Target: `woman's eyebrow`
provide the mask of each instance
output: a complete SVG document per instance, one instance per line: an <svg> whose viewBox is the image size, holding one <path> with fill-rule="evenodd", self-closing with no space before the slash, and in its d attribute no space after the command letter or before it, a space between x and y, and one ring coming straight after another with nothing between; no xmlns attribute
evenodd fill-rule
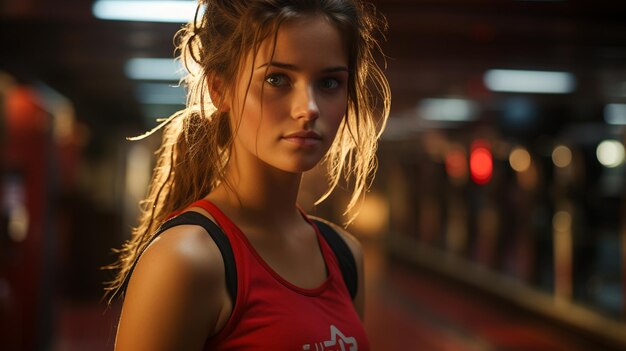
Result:
<svg viewBox="0 0 626 351"><path fill-rule="evenodd" d="M302 69L295 65L291 64L274 61L270 61L272 62L265 63L255 68L258 69L268 66L272 66L284 69L298 72ZM348 67L344 66L335 66L333 67L329 67L322 70L322 72L328 73L331 72L335 72L342 71L349 72Z"/></svg>

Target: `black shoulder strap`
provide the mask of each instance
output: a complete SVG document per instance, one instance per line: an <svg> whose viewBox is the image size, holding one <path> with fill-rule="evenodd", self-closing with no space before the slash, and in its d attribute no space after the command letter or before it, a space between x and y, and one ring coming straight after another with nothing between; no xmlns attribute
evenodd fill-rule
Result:
<svg viewBox="0 0 626 351"><path fill-rule="evenodd" d="M233 303L236 301L237 291L237 274L235 261L231 246L227 236L219 226L205 216L197 212L189 211L181 214L163 223L157 230L151 240L153 240L166 230L179 225L200 225L208 232L218 247L222 255L224 261L226 282L226 286ZM134 264L124 283L124 290L134 266Z"/></svg>
<svg viewBox="0 0 626 351"><path fill-rule="evenodd" d="M226 235L219 226L203 215L197 212L189 211L181 214L163 223L157 230L152 239L153 240L166 230L179 225L200 225L208 232L218 247L222 255L224 262L226 283L229 295L234 303L237 295L237 273L235 260L230 243ZM337 258L343 278L352 299L356 296L358 285L358 277L355 260L351 251L345 242L336 231L327 224L318 220L313 220L319 229L322 236L329 245ZM124 283L122 290L125 290L128 279L132 273L134 266L133 266Z"/></svg>
<svg viewBox="0 0 626 351"><path fill-rule="evenodd" d="M319 228L320 232L334 253L338 261L344 281L349 291L351 297L354 301L358 287L358 275L355 260L351 250L340 235L331 227L327 224L321 221L313 219L313 221L317 226Z"/></svg>

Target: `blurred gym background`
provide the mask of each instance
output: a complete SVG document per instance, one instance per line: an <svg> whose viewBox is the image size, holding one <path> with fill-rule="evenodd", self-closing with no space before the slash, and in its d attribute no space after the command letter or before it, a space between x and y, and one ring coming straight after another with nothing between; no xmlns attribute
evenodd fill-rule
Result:
<svg viewBox="0 0 626 351"><path fill-rule="evenodd" d="M390 22L384 47L393 95L392 115L380 144L378 174L350 230L362 239L366 253L367 277L366 327L375 350L626 350L626 162L626 1L408 0L373 1ZM125 140L155 127L158 119L182 108L185 93L177 84L180 74L173 59L173 35L196 9L192 1L139 1L139 11L132 12L133 1L0 0L0 350L112 350L119 303L107 308L101 300L103 282L112 276L99 268L115 260L111 250L127 239L138 215L138 201L145 195L159 134L136 143ZM325 183L313 175L306 178L302 205L312 212L339 222L346 195L340 192L318 207L311 204Z"/></svg>

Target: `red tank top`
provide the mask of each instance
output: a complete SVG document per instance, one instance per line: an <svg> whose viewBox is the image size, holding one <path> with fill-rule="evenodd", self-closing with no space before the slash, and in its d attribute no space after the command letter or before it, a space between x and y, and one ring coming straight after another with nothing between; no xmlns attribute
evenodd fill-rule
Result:
<svg viewBox="0 0 626 351"><path fill-rule="evenodd" d="M319 287L312 289L304 289L290 283L277 274L261 257L238 227L213 204L205 200L201 200L191 205L201 207L211 214L230 240L236 264L237 276L237 296L231 316L221 331L205 343L204 350L268 350L355 351L369 351L369 344L362 324L353 305L334 254L323 238L315 225L309 221L315 230L328 272L328 277Z"/></svg>

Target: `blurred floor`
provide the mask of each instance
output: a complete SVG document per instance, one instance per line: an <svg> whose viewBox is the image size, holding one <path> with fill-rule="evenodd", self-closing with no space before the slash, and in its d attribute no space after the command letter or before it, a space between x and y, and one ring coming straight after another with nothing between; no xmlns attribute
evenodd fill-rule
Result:
<svg viewBox="0 0 626 351"><path fill-rule="evenodd" d="M580 333L526 312L447 279L402 263L388 260L380 244L371 241L364 243L367 274L366 281L367 295L365 324L373 351L398 350L452 351L504 351L596 351L613 350ZM61 306L53 351L76 351L80 350L99 351L112 350L115 336L115 322L120 314L118 305L106 311L98 302L78 302L66 301Z"/></svg>
<svg viewBox="0 0 626 351"><path fill-rule="evenodd" d="M582 333L546 319L442 276L387 257L379 245L365 243L368 294L366 304L366 327L373 350L482 351L596 351L619 350Z"/></svg>

